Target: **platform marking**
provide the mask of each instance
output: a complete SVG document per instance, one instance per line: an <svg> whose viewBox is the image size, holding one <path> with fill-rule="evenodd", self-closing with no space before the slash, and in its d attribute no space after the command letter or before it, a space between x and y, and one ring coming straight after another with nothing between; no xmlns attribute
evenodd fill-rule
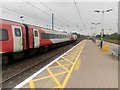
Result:
<svg viewBox="0 0 120 90"><path fill-rule="evenodd" d="M74 55L65 54L69 57L74 58Z"/></svg>
<svg viewBox="0 0 120 90"><path fill-rule="evenodd" d="M60 63L57 61L56 61L64 70L69 71L69 70Z"/></svg>
<svg viewBox="0 0 120 90"><path fill-rule="evenodd" d="M41 69L31 76L19 84L14 87L13 90L15 89L16 90L17 88L21 88L22 87L35 77L43 71L48 67L50 66L62 57L72 50L80 44L79 42L78 44L73 47L63 54L50 63Z"/></svg>
<svg viewBox="0 0 120 90"><path fill-rule="evenodd" d="M34 85L33 80L30 80L29 84L31 88L29 89L34 90L35 90L35 86Z"/></svg>
<svg viewBox="0 0 120 90"><path fill-rule="evenodd" d="M47 79L53 77L50 75L46 76L41 78L33 79L34 82L33 83L37 81Z"/></svg>
<svg viewBox="0 0 120 90"><path fill-rule="evenodd" d="M57 66L48 67L51 68L49 69L60 67L59 65ZM70 66L72 64L66 64L63 66Z"/></svg>
<svg viewBox="0 0 120 90"><path fill-rule="evenodd" d="M62 85L63 86L59 88L65 88L66 85L69 79L72 72L77 61L83 49L86 43L86 40L84 44L84 45L83 45L81 50L80 51L80 52L77 57L73 65L70 70L70 71L64 81Z"/></svg>
<svg viewBox="0 0 120 90"><path fill-rule="evenodd" d="M24 85L27 84L29 81L32 80L34 77L36 77L37 75L40 74L41 72L44 71L45 69L47 69L51 76L46 76L47 79L48 77L53 77L54 80L55 80L58 86L57 87L59 87L59 88L64 88L67 82L67 81L69 79L70 75L75 65L76 62L77 60L74 62L74 64L72 65L72 68L70 69L70 71L67 72L63 72L56 74L53 75L53 73L51 71L48 67L50 67L54 63L67 54L71 51L72 52L73 51L73 52L80 51L78 49L76 50L76 48L77 46L80 45L80 47L81 47L81 43L84 42L86 40L82 41L69 50L65 53L63 55L60 56L58 58L51 62L52 62L41 69L39 71L34 74L32 76L25 80L26 80L20 83L20 84L14 87L15 89L16 90L16 88L20 88L23 87ZM62 85L57 80L55 76L60 74L68 73L68 75L67 75L66 79L64 80L64 83ZM33 82L30 82L31 85L31 87L34 87L34 84L32 84ZM76 55L78 58L80 54L83 51L81 50L81 51L78 56ZM35 79L33 81L37 81L38 79ZM84 45L82 45L82 49L83 49ZM75 50L73 51L74 48L75 48ZM81 49L81 48L78 48ZM45 77L43 78L44 79ZM68 56L70 56L68 55ZM75 57L75 55L74 56ZM75 50L76 50L76 51ZM73 58L73 57L72 58ZM63 65L64 66L64 65ZM42 78L41 78L42 79ZM14 90L14 89L13 90Z"/></svg>
<svg viewBox="0 0 120 90"><path fill-rule="evenodd" d="M61 83L60 85L60 83L58 79L57 80L55 73L54 75L48 66L47 70L51 76L52 78L58 86L56 87L60 88L64 88L63 84L64 84L64 81L62 85ZM63 66L65 65L63 65L57 61L56 62L59 66L60 67L64 68L67 72L64 72L66 71L59 73L62 74L68 73L67 76L68 76L69 73L71 73L71 68L69 71L68 69ZM73 69L76 63L75 61L78 61L76 59L78 59L77 57L74 62L72 65ZM84 45L82 45L81 48L78 48L82 50L81 51L83 50L82 49ZM78 54L74 55L75 58L75 56L79 57L79 54L77 55ZM49 76L45 77L42 78L48 78ZM65 79L66 81L66 78L69 78L67 77L65 77ZM37 80L43 79L41 78ZM33 81L36 81L34 79L33 79ZM32 84L33 83L35 82L32 82ZM69 54L69 53L68 52L68 54ZM61 60L60 59L60 61L61 61ZM59 74L58 73L58 75L59 75ZM80 53L81 53L81 52L80 52Z"/></svg>
<svg viewBox="0 0 120 90"><path fill-rule="evenodd" d="M59 88L60 86L61 88L61 85L59 81L54 75L48 67L47 69L49 73L57 84Z"/></svg>
<svg viewBox="0 0 120 90"><path fill-rule="evenodd" d="M82 60L78 59L76 64L74 68L75 71L79 70L81 61Z"/></svg>
<svg viewBox="0 0 120 90"><path fill-rule="evenodd" d="M73 63L73 62L69 60L64 57L61 58L71 63L72 65Z"/></svg>
<svg viewBox="0 0 120 90"><path fill-rule="evenodd" d="M32 83L34 83L34 82L38 81L45 79L51 78L53 76L50 75L48 76L47 76L40 78L34 79L31 81L35 81L33 82ZM63 72L54 74L55 76L63 74L68 73L67 71Z"/></svg>
<svg viewBox="0 0 120 90"><path fill-rule="evenodd" d="M52 73L52 72L48 66L47 71L48 71L52 78L58 86L57 86L58 88L64 88L64 86L63 85L64 85L64 81L63 84L60 84L59 80L56 78L56 75ZM64 65L61 64L60 62L57 61L56 62L59 65L59 67L61 67L66 70L67 72L62 72L60 74L65 74L65 73L68 73L67 76L68 76L69 73L71 73L71 69L69 70L66 67L64 67ZM77 56L78 58L75 58L75 60L74 63L72 63L72 66L74 68L74 67L77 61L78 61L78 58L79 58L79 54L78 55L76 54L76 55L74 55L74 57ZM84 46L83 44L82 47L78 49L81 49L80 52L81 53L82 49ZM68 77L65 77L65 80L66 80L66 78L68 78ZM38 79L39 80L42 79L42 78ZM46 77L43 77L43 78L46 78ZM33 79L33 81L36 81ZM34 83L34 82L31 82ZM68 53L69 54L69 53ZM61 61L61 60L60 60ZM65 61L66 61L66 60ZM48 77L48 76L47 76Z"/></svg>

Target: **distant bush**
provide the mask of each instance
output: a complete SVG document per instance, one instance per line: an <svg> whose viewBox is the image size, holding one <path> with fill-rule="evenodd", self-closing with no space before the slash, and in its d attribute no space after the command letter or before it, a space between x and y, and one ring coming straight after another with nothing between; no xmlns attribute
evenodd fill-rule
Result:
<svg viewBox="0 0 120 90"><path fill-rule="evenodd" d="M106 34L104 34L103 38L106 39L119 40L120 38L120 34L116 33L114 33L110 35ZM95 37L99 38L102 36L98 35Z"/></svg>

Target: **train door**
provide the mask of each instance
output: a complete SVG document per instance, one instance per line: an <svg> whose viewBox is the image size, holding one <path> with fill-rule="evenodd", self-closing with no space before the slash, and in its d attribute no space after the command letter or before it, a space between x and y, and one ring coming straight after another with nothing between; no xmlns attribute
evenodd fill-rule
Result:
<svg viewBox="0 0 120 90"><path fill-rule="evenodd" d="M40 44L39 32L38 29L33 29L34 39L34 48L36 48L40 46L39 44Z"/></svg>
<svg viewBox="0 0 120 90"><path fill-rule="evenodd" d="M19 26L12 26L13 40L13 50L14 52L18 52L23 50L23 41L22 28Z"/></svg>

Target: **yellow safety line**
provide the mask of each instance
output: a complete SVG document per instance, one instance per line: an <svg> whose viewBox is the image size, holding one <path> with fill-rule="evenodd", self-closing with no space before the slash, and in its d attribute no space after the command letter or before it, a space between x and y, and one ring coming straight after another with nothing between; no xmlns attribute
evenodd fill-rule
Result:
<svg viewBox="0 0 120 90"><path fill-rule="evenodd" d="M68 73L68 71L64 71L66 72L63 72L55 74L55 76L63 74Z"/></svg>
<svg viewBox="0 0 120 90"><path fill-rule="evenodd" d="M80 52L79 51L79 49L76 50L71 52L68 52L72 54L74 53L74 54Z"/></svg>
<svg viewBox="0 0 120 90"><path fill-rule="evenodd" d="M34 82L39 80L48 79L46 78L51 78L53 76L44 76L46 77L36 78L38 79L33 79Z"/></svg>
<svg viewBox="0 0 120 90"><path fill-rule="evenodd" d="M72 53L78 53L80 51L78 50L80 49L74 50L74 48L72 52L68 52L70 53L74 52Z"/></svg>
<svg viewBox="0 0 120 90"><path fill-rule="evenodd" d="M62 59L63 59L71 63L72 65L73 63L73 62L67 59L63 56Z"/></svg>
<svg viewBox="0 0 120 90"><path fill-rule="evenodd" d="M73 56L77 56L78 55L78 51L77 53L67 53Z"/></svg>
<svg viewBox="0 0 120 90"><path fill-rule="evenodd" d="M31 90L35 90L34 81L32 80L29 81L30 88Z"/></svg>
<svg viewBox="0 0 120 90"><path fill-rule="evenodd" d="M75 56L68 54L66 54L67 56L73 58L73 60ZM77 56L77 55L76 54L76 56Z"/></svg>
<svg viewBox="0 0 120 90"><path fill-rule="evenodd" d="M48 67L47 70L49 73L51 75L58 86L59 87L61 87L61 85L59 81L54 75Z"/></svg>
<svg viewBox="0 0 120 90"><path fill-rule="evenodd" d="M68 61L63 59L63 60L58 61L61 63L65 61L67 61L68 63ZM74 61L71 61L72 63L69 64L72 65L73 62ZM72 60L74 60L73 58ZM65 64L64 65L65 67Z"/></svg>
<svg viewBox="0 0 120 90"><path fill-rule="evenodd" d="M39 81L45 79L53 77L51 76L44 76L46 77L36 78L38 79L33 79L34 83L36 81ZM67 71L63 72L54 74L55 76L67 73Z"/></svg>
<svg viewBox="0 0 120 90"><path fill-rule="evenodd" d="M60 63L57 61L55 62L57 63L63 68L67 71L70 71Z"/></svg>
<svg viewBox="0 0 120 90"><path fill-rule="evenodd" d="M81 49L81 50L76 59L73 65L70 70L70 71L64 81L62 85L63 86L59 88L64 88L66 85L71 74L77 61L85 45L86 44L84 44Z"/></svg>
<svg viewBox="0 0 120 90"><path fill-rule="evenodd" d="M74 70L77 70L75 71L79 70L80 65L81 61L79 58L77 61L77 63L74 68Z"/></svg>
<svg viewBox="0 0 120 90"><path fill-rule="evenodd" d="M53 66L49 67L50 69L55 68L62 67L58 65L59 66Z"/></svg>
<svg viewBox="0 0 120 90"><path fill-rule="evenodd" d="M52 66L50 67L48 68L55 68L60 67L62 66ZM68 66L72 64L64 64L64 66Z"/></svg>

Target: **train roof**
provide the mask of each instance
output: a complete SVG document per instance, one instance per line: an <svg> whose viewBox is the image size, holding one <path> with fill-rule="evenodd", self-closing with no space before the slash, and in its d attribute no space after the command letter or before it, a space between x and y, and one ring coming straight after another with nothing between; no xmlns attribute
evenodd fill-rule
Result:
<svg viewBox="0 0 120 90"><path fill-rule="evenodd" d="M31 26L43 29L44 30L55 32L65 33L66 32L62 32L55 30L53 30L49 28L42 27L35 25L30 24L22 23L19 22L6 19L2 19L0 18L1 21L5 21L10 22L14 24L17 24L22 25ZM67 32L66 34L68 34Z"/></svg>

